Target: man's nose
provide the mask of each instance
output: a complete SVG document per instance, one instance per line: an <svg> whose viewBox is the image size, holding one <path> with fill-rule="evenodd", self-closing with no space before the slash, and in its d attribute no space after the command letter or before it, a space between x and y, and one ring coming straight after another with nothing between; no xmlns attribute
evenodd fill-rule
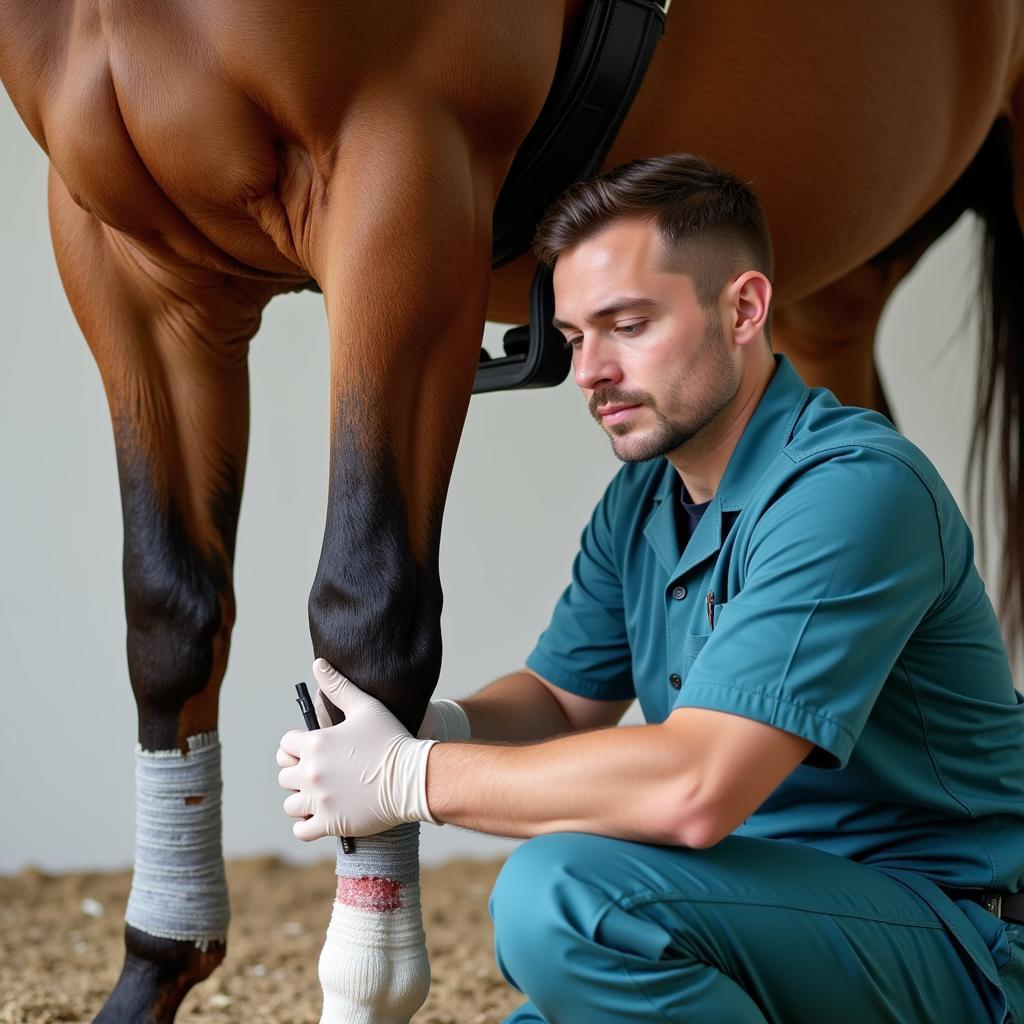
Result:
<svg viewBox="0 0 1024 1024"><path fill-rule="evenodd" d="M573 357L573 367L575 380L580 389L593 390L603 385L618 383L621 374L610 346L603 345L599 339L584 338L575 349Z"/></svg>

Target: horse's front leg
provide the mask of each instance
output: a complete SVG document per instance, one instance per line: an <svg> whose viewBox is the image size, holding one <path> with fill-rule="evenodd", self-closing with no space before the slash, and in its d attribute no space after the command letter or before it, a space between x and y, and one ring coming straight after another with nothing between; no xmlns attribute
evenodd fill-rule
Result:
<svg viewBox="0 0 1024 1024"><path fill-rule="evenodd" d="M443 505L477 364L488 284L492 194L499 174L478 169L463 138L421 114L397 125L393 107L388 131L345 140L358 159L346 164L343 148L314 257L328 315L331 344L331 454L325 538L308 608L314 651L387 706L415 734L437 680L441 658L438 547ZM429 976L419 904L418 823L356 841L353 855L339 851L337 895L320 966L325 1022L406 1022L427 996Z"/></svg>
<svg viewBox="0 0 1024 1024"><path fill-rule="evenodd" d="M258 324L261 303L252 285L196 268L158 266L129 241L74 204L59 178L51 174L51 223L58 264L71 305L95 357L109 401L115 437L124 524L124 573L128 667L138 710L136 761L136 859L126 916L124 964L120 978L96 1020L113 1024L167 1024L191 987L208 976L224 958L229 909L220 844L220 752L217 729L217 704L234 616L232 558L248 437L247 343ZM90 742L107 742L93 731Z"/></svg>

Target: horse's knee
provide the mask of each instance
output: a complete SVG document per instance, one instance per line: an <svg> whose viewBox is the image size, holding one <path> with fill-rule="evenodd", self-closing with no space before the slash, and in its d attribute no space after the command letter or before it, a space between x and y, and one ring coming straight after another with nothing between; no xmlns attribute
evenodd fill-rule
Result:
<svg viewBox="0 0 1024 1024"><path fill-rule="evenodd" d="M403 502L393 477L380 467L366 466L359 487L347 486L343 497L333 501L326 526L324 547L308 600L310 630L315 654L325 658L349 678L386 704L411 731L416 731L440 670L441 650L440 618L442 598L435 551L422 563L412 554Z"/></svg>
<svg viewBox="0 0 1024 1024"><path fill-rule="evenodd" d="M189 697L202 691L210 679L213 662L214 645L224 623L221 600L211 581L193 572L180 572L180 567L152 564L147 572L126 576L125 588L129 670L140 701L154 708L178 707Z"/></svg>
<svg viewBox="0 0 1024 1024"><path fill-rule="evenodd" d="M156 515L144 523L135 515L126 518L124 573L128 668L140 715L140 738L147 749L171 748L181 745L175 721L188 701L215 688L226 662L227 646L235 613L229 570L217 560L202 554L181 528L175 529L172 522L156 522Z"/></svg>
<svg viewBox="0 0 1024 1024"><path fill-rule="evenodd" d="M441 643L439 617L441 589L424 604L422 600L423 581L397 564L379 567L379 577L363 576L353 590L351 580L338 581L333 569L320 567L309 596L309 621L314 653L325 658L358 685L386 704L411 732L418 728L426 703L435 686L440 668Z"/></svg>

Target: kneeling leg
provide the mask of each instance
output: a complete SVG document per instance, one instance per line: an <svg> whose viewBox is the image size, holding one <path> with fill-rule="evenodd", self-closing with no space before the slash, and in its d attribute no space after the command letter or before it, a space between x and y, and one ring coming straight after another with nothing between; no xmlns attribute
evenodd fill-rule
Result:
<svg viewBox="0 0 1024 1024"><path fill-rule="evenodd" d="M706 850L655 846L582 834L554 834L530 840L511 855L496 883L490 904L499 966L506 978L532 1000L510 1022L542 1019L550 1024L583 1020L597 1024L625 1021L728 1021L732 1024L809 1024L826 1019L841 1024L909 1024L939 1020L990 1020L983 983L970 974L953 940L927 905L893 879L864 865L795 844L733 836Z"/></svg>

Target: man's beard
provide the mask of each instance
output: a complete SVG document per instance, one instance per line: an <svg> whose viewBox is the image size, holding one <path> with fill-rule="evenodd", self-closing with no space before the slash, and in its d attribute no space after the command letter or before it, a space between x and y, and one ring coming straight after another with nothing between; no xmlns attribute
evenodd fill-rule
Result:
<svg viewBox="0 0 1024 1024"><path fill-rule="evenodd" d="M613 425L607 428L614 454L622 463L641 462L670 454L688 444L735 396L739 381L739 373L727 356L724 334L717 316L711 313L707 318L701 345L667 390L671 396L683 393L687 379L692 381L700 370L706 372L711 383L706 393L696 395L684 413L675 418L669 418L656 407L653 396L646 392L607 388L592 395L589 404L590 413L600 422L598 408L609 404L642 406L651 410L655 418L655 427L625 451L615 442L618 437L626 438L634 428L627 423Z"/></svg>

